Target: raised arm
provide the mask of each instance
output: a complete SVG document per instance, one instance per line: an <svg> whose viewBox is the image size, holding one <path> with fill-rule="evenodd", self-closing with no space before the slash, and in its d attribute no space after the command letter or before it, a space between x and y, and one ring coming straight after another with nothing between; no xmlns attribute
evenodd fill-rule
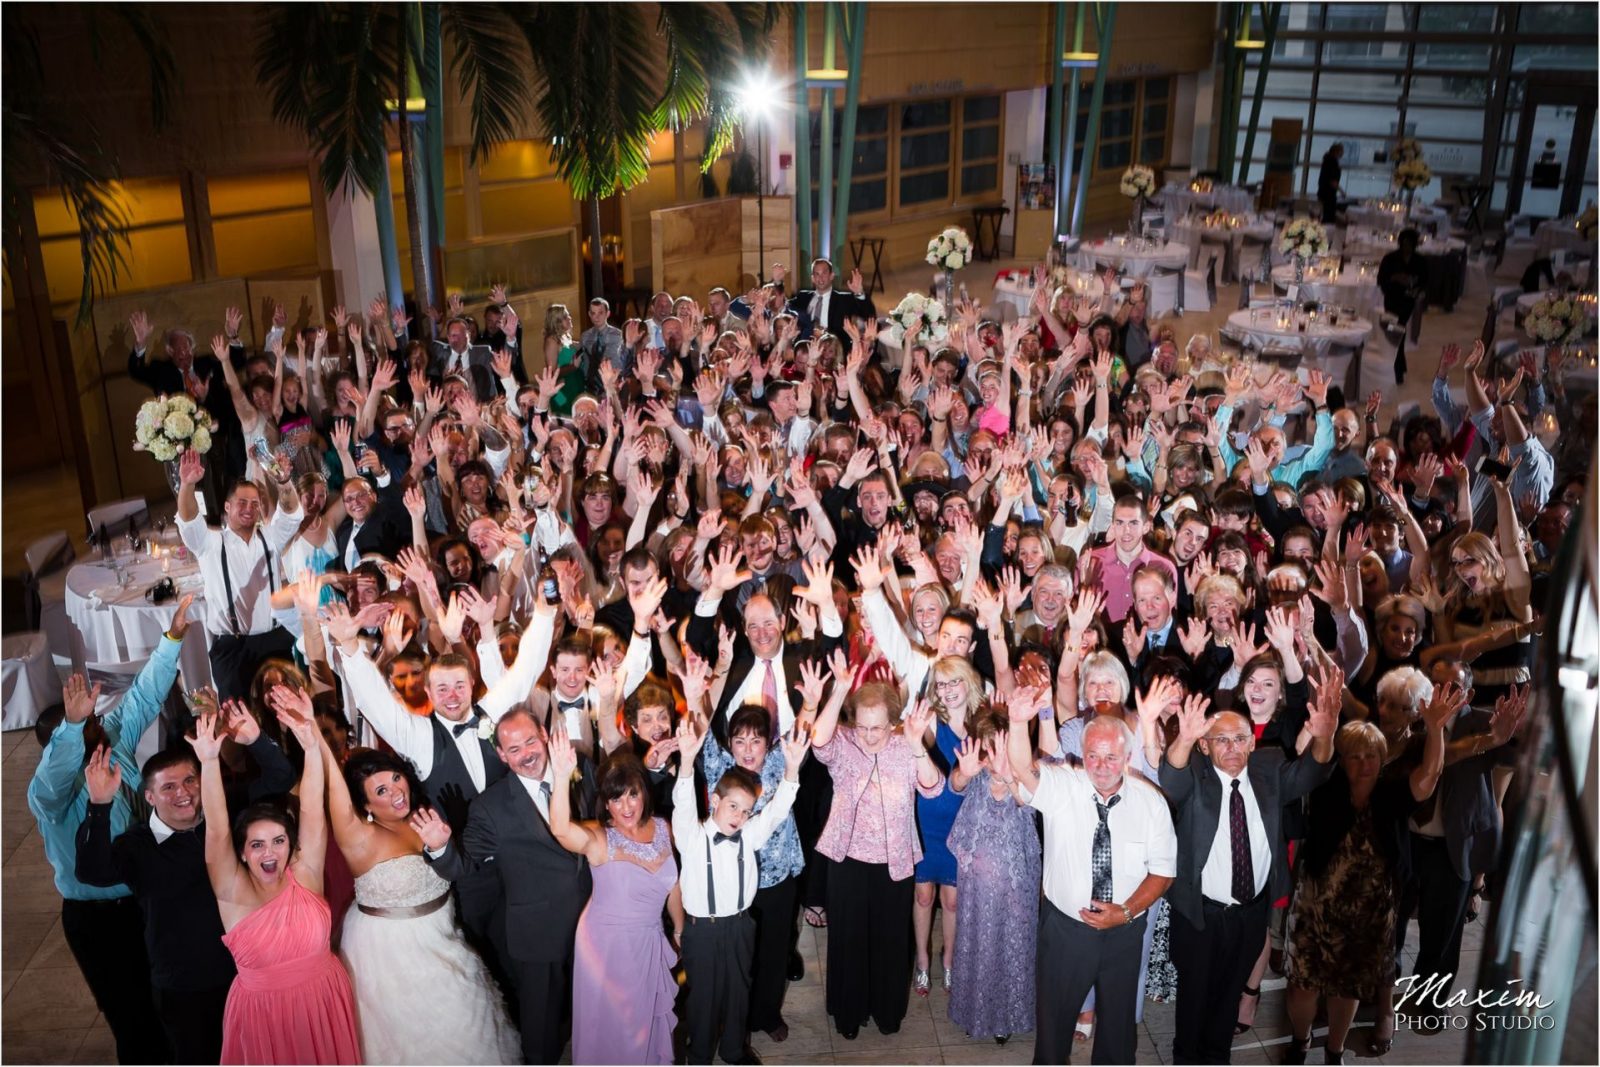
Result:
<svg viewBox="0 0 1600 1067"><path fill-rule="evenodd" d="M217 716L206 711L195 719L195 735L188 739L202 765L201 802L205 825L205 860L209 881L219 902L238 905L247 903L247 878L232 848L229 816L220 763L220 755L223 737L219 734Z"/></svg>
<svg viewBox="0 0 1600 1067"><path fill-rule="evenodd" d="M564 729L550 733L548 743L550 768L553 784L550 800L550 832L567 851L581 855L592 865L602 865L607 859L606 836L597 823L574 820L572 816L568 784L577 766L577 755Z"/></svg>

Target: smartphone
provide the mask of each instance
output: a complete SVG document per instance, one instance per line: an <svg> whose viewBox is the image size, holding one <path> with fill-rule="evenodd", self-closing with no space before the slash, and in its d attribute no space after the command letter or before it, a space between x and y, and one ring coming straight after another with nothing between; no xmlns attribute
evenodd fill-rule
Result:
<svg viewBox="0 0 1600 1067"><path fill-rule="evenodd" d="M1478 462L1475 469L1477 473L1494 477L1504 481L1510 477L1511 467L1485 455Z"/></svg>

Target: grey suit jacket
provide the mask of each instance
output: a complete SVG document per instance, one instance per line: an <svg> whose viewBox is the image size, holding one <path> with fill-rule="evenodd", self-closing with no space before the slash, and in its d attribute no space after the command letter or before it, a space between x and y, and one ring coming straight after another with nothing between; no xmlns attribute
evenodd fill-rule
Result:
<svg viewBox="0 0 1600 1067"><path fill-rule="evenodd" d="M1185 768L1172 768L1164 757L1158 771L1159 782L1175 811L1179 847L1177 876L1166 894L1172 907L1195 928L1204 928L1201 885L1202 871L1221 821L1223 787L1212 763L1196 746ZM1285 843L1281 830L1283 804L1304 797L1327 779L1334 766L1332 759L1324 765L1307 756L1289 761L1278 747L1256 748L1248 762L1249 778L1268 836L1273 858L1266 891L1276 900L1289 892L1290 882Z"/></svg>

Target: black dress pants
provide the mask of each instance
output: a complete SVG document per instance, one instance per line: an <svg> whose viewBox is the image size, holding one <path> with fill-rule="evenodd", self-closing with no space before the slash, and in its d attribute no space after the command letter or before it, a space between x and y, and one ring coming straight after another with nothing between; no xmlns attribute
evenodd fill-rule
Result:
<svg viewBox="0 0 1600 1067"><path fill-rule="evenodd" d="M758 891L750 909L756 927L754 956L749 1002L748 1027L751 1032L772 1030L782 1021L782 1008L787 986L789 957L794 945L801 876L795 876Z"/></svg>
<svg viewBox="0 0 1600 1067"><path fill-rule="evenodd" d="M1202 900L1204 927L1199 929L1174 908L1171 919L1170 954L1178 973L1173 1060L1175 1064L1229 1064L1239 1000L1264 943L1270 909L1266 891L1247 904L1224 907L1209 900Z"/></svg>
<svg viewBox="0 0 1600 1067"><path fill-rule="evenodd" d="M827 908L827 876L833 861L816 853L815 846L824 829L831 810L833 794L833 779L827 769L816 758L808 758L802 765L800 775L800 791L794 804L793 813L806 865L802 875L801 902L804 907Z"/></svg>
<svg viewBox="0 0 1600 1067"><path fill-rule="evenodd" d="M1129 923L1101 931L1063 913L1047 899L1041 901L1036 966L1037 1007L1034 1064L1063 1064L1071 1062L1076 1018L1091 988L1095 991L1095 1021L1091 1064L1133 1063L1137 1038L1138 980L1148 913Z"/></svg>
<svg viewBox="0 0 1600 1067"><path fill-rule="evenodd" d="M830 862L827 878L828 952L826 983L826 1006L840 1032L861 1026L870 1016L885 1033L897 1032L904 1018L909 1000L912 953L912 908L914 893L912 877L892 881L887 864L870 864L848 859Z"/></svg>
<svg viewBox="0 0 1600 1067"><path fill-rule="evenodd" d="M1419 943L1414 973L1424 980L1432 975L1458 975L1461 939L1472 881L1460 877L1452 864L1445 839L1411 832L1410 837L1412 877L1401 899L1396 925L1396 956L1403 947L1408 917L1415 913L1418 924ZM1446 990L1457 984L1454 980Z"/></svg>
<svg viewBox="0 0 1600 1067"><path fill-rule="evenodd" d="M173 1062L180 1064L219 1064L223 1037L223 1021L230 985L201 990L169 990L158 988L153 989L156 1010L172 1051Z"/></svg>
<svg viewBox="0 0 1600 1067"><path fill-rule="evenodd" d="M756 945L756 923L748 912L715 920L687 916L682 939L682 956L687 988L687 1063L692 1064L712 1064L714 1050L727 1063L742 1063L748 1032L747 1013L751 983L751 967Z"/></svg>
<svg viewBox="0 0 1600 1067"><path fill-rule="evenodd" d="M291 632L275 624L268 632L243 636L215 635L210 638L209 657L219 701L247 698L255 672L264 660L274 657L291 658L295 639Z"/></svg>
<svg viewBox="0 0 1600 1067"><path fill-rule="evenodd" d="M546 962L506 960L516 992L515 1006L521 1037L523 1058L525 1064L553 1064L559 1061L567 1040L571 1000L571 959Z"/></svg>
<svg viewBox="0 0 1600 1067"><path fill-rule="evenodd" d="M120 1064L164 1064L174 1060L153 1002L142 912L132 896L110 900L90 901L62 900L62 924L64 936L99 1009L114 1035Z"/></svg>

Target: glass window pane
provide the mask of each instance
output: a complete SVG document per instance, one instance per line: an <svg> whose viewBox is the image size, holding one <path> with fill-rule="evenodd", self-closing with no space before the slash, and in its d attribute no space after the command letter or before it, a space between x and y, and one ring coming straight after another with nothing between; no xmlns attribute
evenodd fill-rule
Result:
<svg viewBox="0 0 1600 1067"><path fill-rule="evenodd" d="M1156 136L1146 137L1141 143L1139 153L1140 162L1147 165L1159 164L1165 161L1166 153L1166 139L1164 133Z"/></svg>
<svg viewBox="0 0 1600 1067"><path fill-rule="evenodd" d="M1490 69L1492 45L1487 41L1480 43L1460 43L1418 42L1414 68L1485 70Z"/></svg>
<svg viewBox="0 0 1600 1067"><path fill-rule="evenodd" d="M1596 64L1597 51L1594 43L1584 44L1551 44L1519 45L1515 50L1513 61L1513 70L1520 72L1545 69L1564 69L1593 70Z"/></svg>
<svg viewBox="0 0 1600 1067"><path fill-rule="evenodd" d="M1517 30L1528 33L1557 33L1581 35L1594 39L1597 32L1597 8L1591 3L1542 3L1519 5Z"/></svg>
<svg viewBox="0 0 1600 1067"><path fill-rule="evenodd" d="M1329 3L1326 12L1326 29L1338 31L1358 31L1376 33L1386 31L1397 32L1405 30L1406 14L1401 4L1368 3Z"/></svg>
<svg viewBox="0 0 1600 1067"><path fill-rule="evenodd" d="M1132 144L1128 141L1101 144L1099 155L1099 168L1101 171L1125 167L1132 161Z"/></svg>
<svg viewBox="0 0 1600 1067"><path fill-rule="evenodd" d="M849 210L853 215L881 210L886 206L887 188L886 178L862 182L852 182Z"/></svg>
<svg viewBox="0 0 1600 1067"><path fill-rule="evenodd" d="M978 122L999 119L1002 104L999 96L987 96L967 98L963 103L963 119L967 122Z"/></svg>
<svg viewBox="0 0 1600 1067"><path fill-rule="evenodd" d="M1145 81L1144 98L1147 105L1152 101L1164 101L1168 99L1170 94L1171 78L1155 78Z"/></svg>
<svg viewBox="0 0 1600 1067"><path fill-rule="evenodd" d="M902 206L924 202L949 199L949 170L942 169L901 177L899 185L899 201Z"/></svg>
<svg viewBox="0 0 1600 1067"><path fill-rule="evenodd" d="M889 115L887 106L876 106L874 107L858 107L856 132L858 136L865 134L886 133L889 125Z"/></svg>
<svg viewBox="0 0 1600 1067"><path fill-rule="evenodd" d="M1116 104L1132 104L1135 100L1137 90L1135 81L1109 81L1104 88L1104 103L1108 106Z"/></svg>
<svg viewBox="0 0 1600 1067"><path fill-rule="evenodd" d="M1411 106L1434 103L1466 105L1480 108L1488 104L1489 80L1484 77L1417 74L1413 76L1409 99Z"/></svg>
<svg viewBox="0 0 1600 1067"><path fill-rule="evenodd" d="M885 136L866 139L857 138L855 155L852 164L853 175L861 176L881 174L887 170L888 140Z"/></svg>
<svg viewBox="0 0 1600 1067"><path fill-rule="evenodd" d="M1310 69L1299 70L1285 69L1275 63L1269 70L1263 92L1265 97L1289 97L1306 99L1310 97L1312 92L1313 74ZM1253 97L1255 90L1256 71L1248 71L1243 83L1242 98L1247 101Z"/></svg>
<svg viewBox="0 0 1600 1067"><path fill-rule="evenodd" d="M1439 31L1461 33L1492 33L1495 27L1495 5L1490 3L1423 3L1420 10L1419 29L1423 31Z"/></svg>
<svg viewBox="0 0 1600 1067"><path fill-rule="evenodd" d="M1392 116L1403 87L1403 76L1399 71L1391 72L1373 71L1360 73L1334 72L1324 72L1321 76L1317 91L1320 111L1327 100L1332 99L1375 102L1383 104Z"/></svg>
<svg viewBox="0 0 1600 1067"><path fill-rule="evenodd" d="M1166 103L1151 104L1147 102L1144 111L1144 116L1142 128L1144 133L1165 133L1167 126L1167 107Z"/></svg>
<svg viewBox="0 0 1600 1067"><path fill-rule="evenodd" d="M1478 110L1469 110L1411 106L1407 112L1407 124L1414 127L1422 139L1434 138L1473 141L1481 141L1484 133L1484 114Z"/></svg>
<svg viewBox="0 0 1600 1067"><path fill-rule="evenodd" d="M949 162L950 136L949 131L941 131L936 133L903 135L900 140L900 167L905 168L915 168L943 164Z"/></svg>
<svg viewBox="0 0 1600 1067"><path fill-rule="evenodd" d="M962 141L962 157L964 161L986 159L998 156L1000 145L1000 130L998 125L964 129Z"/></svg>
<svg viewBox="0 0 1600 1067"><path fill-rule="evenodd" d="M1111 139L1131 136L1134 131L1134 116L1132 107L1105 110L1102 116L1100 135L1101 139Z"/></svg>
<svg viewBox="0 0 1600 1067"><path fill-rule="evenodd" d="M901 129L916 129L949 125L951 118L951 107L949 99L948 100L925 101L903 105L901 113Z"/></svg>
<svg viewBox="0 0 1600 1067"><path fill-rule="evenodd" d="M989 163L963 167L961 179L961 195L967 196L994 191L998 182L998 168L996 164Z"/></svg>

